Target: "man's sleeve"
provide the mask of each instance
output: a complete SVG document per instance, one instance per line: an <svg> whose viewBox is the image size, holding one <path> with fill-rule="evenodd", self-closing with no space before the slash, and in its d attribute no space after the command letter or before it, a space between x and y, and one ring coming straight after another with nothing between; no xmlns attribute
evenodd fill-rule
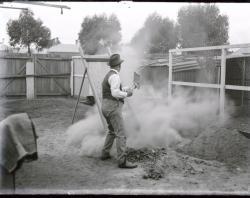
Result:
<svg viewBox="0 0 250 198"><path fill-rule="evenodd" d="M111 91L111 95L116 98L126 98L127 96L127 92L121 91L120 88L120 84L121 84L119 75L115 74L114 74L110 76L108 80L108 81L110 85Z"/></svg>

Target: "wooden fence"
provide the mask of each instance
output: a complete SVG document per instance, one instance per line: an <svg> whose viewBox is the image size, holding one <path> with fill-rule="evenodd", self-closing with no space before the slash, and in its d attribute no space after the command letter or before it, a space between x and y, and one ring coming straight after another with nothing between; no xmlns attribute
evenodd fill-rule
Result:
<svg viewBox="0 0 250 198"><path fill-rule="evenodd" d="M30 56L26 54L6 54L0 57L0 92L2 96L27 96L27 98L33 98L37 96L52 96L63 95L65 96L70 95L70 82L71 62L71 58L47 54L37 54Z"/></svg>
<svg viewBox="0 0 250 198"><path fill-rule="evenodd" d="M70 57L47 54L36 54L30 57L26 54L5 54L0 56L0 95L9 96L20 96L29 98L33 98L37 96L78 96L80 86L85 67L83 66L79 56ZM249 90L250 58L245 58L235 61L227 60L227 69L225 72L225 92L240 99L241 104L249 104L250 93ZM211 83L203 82L205 77L200 81L203 83L198 83L194 80L198 73L197 69L184 71L179 71L173 72L170 84L166 82L166 87L168 85L201 86L215 88L219 91L221 86L219 81L221 73L217 70L219 67L213 72L220 74L215 76L216 78ZM89 71L91 74L99 97L101 98L101 81L108 70L107 63L107 57L98 56L85 56L89 66ZM147 72L142 72L142 79L145 77L155 79L161 85L167 80L168 82L168 67L157 67L147 67ZM81 94L82 98L89 95L93 95L89 83L87 74L86 76ZM151 80L150 82L154 84Z"/></svg>
<svg viewBox="0 0 250 198"><path fill-rule="evenodd" d="M12 96L25 96L26 94L26 81L25 77L26 71L26 64L31 58L26 56L20 55L5 55L0 57L0 91L1 95Z"/></svg>

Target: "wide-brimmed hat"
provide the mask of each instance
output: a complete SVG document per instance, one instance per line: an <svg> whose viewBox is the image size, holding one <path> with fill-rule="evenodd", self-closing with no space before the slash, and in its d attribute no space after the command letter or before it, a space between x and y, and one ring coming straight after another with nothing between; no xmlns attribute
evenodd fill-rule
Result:
<svg viewBox="0 0 250 198"><path fill-rule="evenodd" d="M120 59L120 55L118 54L113 54L112 56L111 54L108 64L110 67L114 67L121 64L124 60Z"/></svg>

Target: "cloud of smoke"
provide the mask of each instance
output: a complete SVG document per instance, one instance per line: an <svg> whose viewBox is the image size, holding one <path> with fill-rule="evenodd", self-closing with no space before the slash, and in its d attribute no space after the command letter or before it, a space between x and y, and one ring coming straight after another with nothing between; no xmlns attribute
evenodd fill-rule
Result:
<svg viewBox="0 0 250 198"><path fill-rule="evenodd" d="M158 89L148 86L134 91L133 97L125 99L124 112L124 119L127 138L127 146L137 148L148 146L159 147L163 147L172 146L182 142L188 139L196 136L207 127L220 124L218 121L218 110L219 100L217 92L206 89L195 91L191 89L176 88L172 100L168 101L163 89L166 89L165 85L162 89ZM95 156L99 156L105 139L105 135L103 132L103 128L97 111L88 112L87 118L84 119L73 125L67 130L68 138L67 143L78 147L82 155ZM127 47L121 52L121 57L125 60L121 75L122 81L127 82L123 85L132 85L133 77L133 73L139 64L139 59L134 50ZM232 109L230 103L227 103L226 114L229 115L229 113ZM115 155L115 143L111 154Z"/></svg>
<svg viewBox="0 0 250 198"><path fill-rule="evenodd" d="M140 65L140 60L142 59L143 53L142 51L138 51L129 46L123 46L121 51L119 52L121 56L122 59L124 59L124 63L123 61L122 66L120 73L120 76L124 85L131 85L132 87L133 81L133 73L137 70Z"/></svg>

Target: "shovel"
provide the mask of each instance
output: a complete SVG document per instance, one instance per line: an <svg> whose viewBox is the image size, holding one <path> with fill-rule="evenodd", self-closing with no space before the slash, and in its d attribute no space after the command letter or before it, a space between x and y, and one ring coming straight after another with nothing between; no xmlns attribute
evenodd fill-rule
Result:
<svg viewBox="0 0 250 198"><path fill-rule="evenodd" d="M127 105L130 110L130 113L131 111L133 117L134 117L136 125L135 128L137 131L140 131L141 128L140 123L132 107L131 106L130 102L128 101L127 100ZM132 89L139 89L140 87L140 75L135 72L134 73L133 85Z"/></svg>
<svg viewBox="0 0 250 198"><path fill-rule="evenodd" d="M134 77L133 82L134 84L133 89L137 89L135 88L140 89L140 75L138 73L134 72Z"/></svg>

